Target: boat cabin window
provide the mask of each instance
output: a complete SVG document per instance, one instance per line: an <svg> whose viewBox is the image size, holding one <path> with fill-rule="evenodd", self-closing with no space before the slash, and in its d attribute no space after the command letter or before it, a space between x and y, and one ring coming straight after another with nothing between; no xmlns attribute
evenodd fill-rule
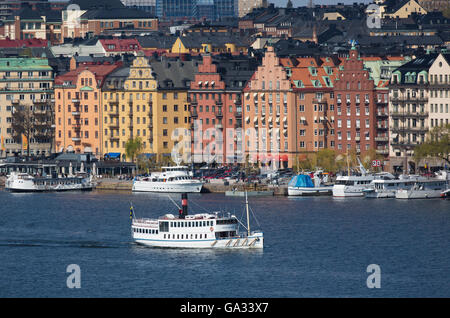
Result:
<svg viewBox="0 0 450 318"><path fill-rule="evenodd" d="M217 220L216 224L218 225L231 224L236 224L237 222L237 220L235 219L226 219L224 220Z"/></svg>
<svg viewBox="0 0 450 318"><path fill-rule="evenodd" d="M162 232L168 232L169 230L169 222L160 222L159 225L159 231Z"/></svg>

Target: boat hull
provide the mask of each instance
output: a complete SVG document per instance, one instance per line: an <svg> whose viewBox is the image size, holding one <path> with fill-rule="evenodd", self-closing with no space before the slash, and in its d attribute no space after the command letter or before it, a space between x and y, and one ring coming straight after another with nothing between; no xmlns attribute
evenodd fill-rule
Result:
<svg viewBox="0 0 450 318"><path fill-rule="evenodd" d="M332 191L334 197L362 197L364 196L364 192L363 192L365 188L361 187L350 186L340 185L334 185Z"/></svg>
<svg viewBox="0 0 450 318"><path fill-rule="evenodd" d="M398 199L421 199L436 198L440 198L441 196L442 190L398 190L394 196Z"/></svg>
<svg viewBox="0 0 450 318"><path fill-rule="evenodd" d="M365 191L364 194L366 198L395 198L395 191Z"/></svg>
<svg viewBox="0 0 450 318"><path fill-rule="evenodd" d="M5 184L5 189L12 192L52 192L75 191L89 191L93 189L93 185L90 183L67 184L47 185L36 185L33 181L27 180L8 180Z"/></svg>
<svg viewBox="0 0 450 318"><path fill-rule="evenodd" d="M327 195L331 195L332 193L333 187L331 186L329 187L313 187L315 188L307 187L288 187L288 195L291 196L310 196Z"/></svg>
<svg viewBox="0 0 450 318"><path fill-rule="evenodd" d="M202 187L203 183L199 182L181 183L161 182L141 181L137 180L133 182L132 191L137 192L154 192L177 193L197 193L201 192Z"/></svg>
<svg viewBox="0 0 450 318"><path fill-rule="evenodd" d="M258 249L263 248L264 240L262 233L258 234L254 234L247 237L216 239L183 240L165 240L151 237L150 235L146 237L142 235L134 237L134 241L138 244L150 247L171 248L182 248L205 249Z"/></svg>

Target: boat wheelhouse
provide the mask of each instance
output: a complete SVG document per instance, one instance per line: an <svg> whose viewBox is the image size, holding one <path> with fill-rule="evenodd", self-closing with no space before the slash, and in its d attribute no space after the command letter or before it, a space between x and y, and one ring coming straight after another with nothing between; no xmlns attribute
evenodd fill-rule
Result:
<svg viewBox="0 0 450 318"><path fill-rule="evenodd" d="M248 208L247 211L247 232L243 233L239 232L240 221L235 216L228 213L206 213L190 215L187 214L187 194L183 193L182 200L182 209L180 209L178 218L172 214L166 214L158 219L138 218L133 217L134 213L132 211L132 218L131 231L132 237L136 243L148 246L157 247L186 248L263 248L263 233L259 231L251 232L248 220Z"/></svg>

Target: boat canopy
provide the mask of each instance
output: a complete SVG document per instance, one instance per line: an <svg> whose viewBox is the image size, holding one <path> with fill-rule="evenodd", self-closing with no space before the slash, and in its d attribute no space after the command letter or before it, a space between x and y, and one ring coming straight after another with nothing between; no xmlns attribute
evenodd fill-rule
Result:
<svg viewBox="0 0 450 318"><path fill-rule="evenodd" d="M307 187L312 188L314 187L314 183L312 181L310 176L301 174L301 175L294 176L289 183L288 186L297 187Z"/></svg>
<svg viewBox="0 0 450 318"><path fill-rule="evenodd" d="M111 159L114 159L119 158L120 160L121 153L110 152L110 153L105 154L105 157L107 157Z"/></svg>

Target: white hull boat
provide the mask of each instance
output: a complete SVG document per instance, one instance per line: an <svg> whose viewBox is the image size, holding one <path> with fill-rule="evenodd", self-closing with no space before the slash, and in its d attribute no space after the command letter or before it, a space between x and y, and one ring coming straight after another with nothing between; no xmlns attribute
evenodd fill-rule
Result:
<svg viewBox="0 0 450 318"><path fill-rule="evenodd" d="M288 196L307 196L328 195L332 195L333 186L325 186L323 183L325 182L323 178L320 177L321 171L319 173L315 173L313 180L309 175L305 174L300 174L292 178L288 184Z"/></svg>
<svg viewBox="0 0 450 318"><path fill-rule="evenodd" d="M85 176L77 175L79 176L58 177L54 178L50 177L35 177L25 173L12 172L5 182L5 189L14 192L39 192L62 191L87 190L93 190L93 185L90 176Z"/></svg>
<svg viewBox="0 0 450 318"><path fill-rule="evenodd" d="M177 193L197 193L201 192L203 184L200 180L193 179L186 166L177 166L173 167L163 167L163 172L159 173L153 173L147 177L136 177L133 182L132 191L139 192L154 192Z"/></svg>
<svg viewBox="0 0 450 318"><path fill-rule="evenodd" d="M131 234L134 241L139 244L151 247L174 248L208 248L231 249L263 249L264 239L262 231L250 231L248 206L248 201L246 198L247 212L247 232L243 233L239 233L238 229L240 221L233 215L221 215L217 212L211 214L207 213L190 215L187 214L187 196L184 192L182 195L182 209L179 210L179 217L176 217L172 214L167 214L157 219L140 218L134 218L134 213L131 207L130 216L132 219L131 230Z"/></svg>
<svg viewBox="0 0 450 318"><path fill-rule="evenodd" d="M442 193L442 192L448 190L450 185L450 179L449 181L450 174L446 171L440 171L436 174L436 178L428 179L425 180L421 179L414 182L413 186L409 189L400 189L396 191L395 197L398 199L417 199L440 198Z"/></svg>

